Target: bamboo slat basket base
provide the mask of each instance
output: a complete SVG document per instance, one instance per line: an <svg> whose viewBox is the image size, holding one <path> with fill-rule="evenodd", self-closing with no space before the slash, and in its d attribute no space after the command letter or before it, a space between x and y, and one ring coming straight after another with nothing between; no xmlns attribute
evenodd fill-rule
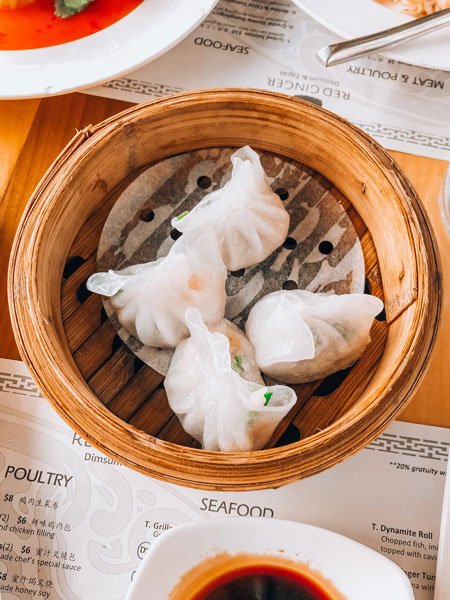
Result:
<svg viewBox="0 0 450 600"><path fill-rule="evenodd" d="M394 162L373 140L347 122L321 108L275 93L238 90L212 90L182 94L135 107L101 124L79 133L55 162L34 193L22 219L11 258L9 296L12 320L21 353L42 391L67 422L91 444L118 461L147 474L173 483L206 489L241 490L275 487L319 472L346 458L378 436L405 406L425 369L435 338L440 311L440 275L433 237L418 198ZM298 402L293 412L281 423L267 449L250 453L214 453L203 451L185 434L169 408L162 385L164 377L141 362L121 341L103 309L101 297L88 293L84 282L96 269L96 253L103 225L118 196L149 166L169 157L206 148L238 147L246 144L302 163L319 179L330 181L329 192L345 209L360 240L365 262L366 290L385 299L385 313L373 324L371 345L353 368L330 379L297 387Z"/></svg>

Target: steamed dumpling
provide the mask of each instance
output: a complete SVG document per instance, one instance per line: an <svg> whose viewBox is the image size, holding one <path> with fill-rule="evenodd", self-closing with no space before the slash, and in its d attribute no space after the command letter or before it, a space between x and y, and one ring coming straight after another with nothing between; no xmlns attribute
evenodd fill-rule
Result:
<svg viewBox="0 0 450 600"><path fill-rule="evenodd" d="M264 384L260 371L256 363L255 352L253 347L244 333L235 325L226 319L224 319L214 324L208 324L207 328L210 333L222 333L228 340L229 346L230 362L231 366L235 372L239 374L243 379L257 383Z"/></svg>
<svg viewBox="0 0 450 600"><path fill-rule="evenodd" d="M290 383L303 383L320 379L349 366L360 356L370 340L370 331L374 318L383 308L383 302L377 297L358 293L338 295L297 290L287 291L282 290L269 294L257 302L250 312L246 325L246 333L255 349L257 363L262 372L279 381Z"/></svg>
<svg viewBox="0 0 450 600"><path fill-rule="evenodd" d="M223 261L231 272L260 263L284 242L288 232L290 218L280 199L272 190L260 162L258 154L247 146L232 154L231 161L233 166L231 178L223 187L208 194L188 213L183 213L172 220L172 226L181 232L192 231L212 226L217 236Z"/></svg>
<svg viewBox="0 0 450 600"><path fill-rule="evenodd" d="M135 265L119 271L111 271L93 274L87 282L87 288L91 291L111 298L111 304L116 313L120 323L127 331L138 338L144 345L163 348L176 347L179 342L189 334L185 322L185 310L191 306L198 308L202 317L206 323L216 323L224 317L226 295L225 291L226 269L221 258L216 238L212 231L208 230L200 235L186 235L177 240L166 257L161 258L153 262Z"/></svg>
<svg viewBox="0 0 450 600"><path fill-rule="evenodd" d="M204 449L218 451L247 451L261 449L268 441L277 425L297 401L295 393L290 387L280 385L269 387L244 379L233 369L230 359L230 345L227 336L218 332L210 333L204 323L198 310L191 308L186 311L186 320L191 336L179 344L175 351L164 383L170 406L178 417L185 431L201 443Z"/></svg>

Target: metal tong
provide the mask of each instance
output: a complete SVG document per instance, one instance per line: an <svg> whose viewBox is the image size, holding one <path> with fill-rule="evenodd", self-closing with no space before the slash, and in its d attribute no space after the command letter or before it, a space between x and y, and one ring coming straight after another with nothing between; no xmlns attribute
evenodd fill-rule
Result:
<svg viewBox="0 0 450 600"><path fill-rule="evenodd" d="M450 9L444 9L433 14L407 22L401 25L372 34L327 46L318 51L317 55L320 61L326 66L333 66L370 53L425 35L430 32L440 29L450 24ZM450 35L449 37L449 62L450 60Z"/></svg>

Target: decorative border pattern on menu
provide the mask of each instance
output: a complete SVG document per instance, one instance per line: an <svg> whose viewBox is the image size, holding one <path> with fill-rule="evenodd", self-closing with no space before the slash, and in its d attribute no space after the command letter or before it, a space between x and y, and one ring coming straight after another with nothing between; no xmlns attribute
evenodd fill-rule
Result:
<svg viewBox="0 0 450 600"><path fill-rule="evenodd" d="M183 88L176 87L164 84L156 83L151 83L139 80L123 77L121 77L103 84L102 87L123 91L158 97L174 93L183 91Z"/></svg>
<svg viewBox="0 0 450 600"><path fill-rule="evenodd" d="M439 442L435 440L431 440L393 434L385 433L380 435L377 439L367 446L367 450L372 450L402 455L435 460L447 461L450 444L446 442Z"/></svg>
<svg viewBox="0 0 450 600"><path fill-rule="evenodd" d="M42 396L31 376L27 375L23 375L0 372L0 392L6 392L38 398L42 397Z"/></svg>
<svg viewBox="0 0 450 600"><path fill-rule="evenodd" d="M385 125L378 123L373 123L353 121L353 123L362 129L367 133L378 139L393 140L406 143L419 145L442 150L450 150L450 137L444 136L431 135L408 129L399 128Z"/></svg>

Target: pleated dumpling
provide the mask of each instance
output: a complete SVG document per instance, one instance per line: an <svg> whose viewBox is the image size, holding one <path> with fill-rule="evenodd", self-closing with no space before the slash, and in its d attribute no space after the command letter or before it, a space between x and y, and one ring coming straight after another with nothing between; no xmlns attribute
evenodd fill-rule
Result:
<svg viewBox="0 0 450 600"><path fill-rule="evenodd" d="M243 331L226 319L223 319L217 323L207 325L209 333L218 333L222 334L228 339L230 360L231 366L236 373L246 380L261 384L264 384L260 371L256 363L255 352L253 347Z"/></svg>
<svg viewBox="0 0 450 600"><path fill-rule="evenodd" d="M286 291L282 290L267 295L257 302L250 312L246 325L246 333L255 349L257 363L262 372L279 381L289 383L303 383L317 380L349 366L361 355L370 340L370 330L376 315L383 310L383 302L377 297L358 293L337 295L324 293L315 293L304 290Z"/></svg>
<svg viewBox="0 0 450 600"><path fill-rule="evenodd" d="M225 284L227 273L220 254L216 237L211 230L207 230L198 235L184 235L175 242L167 256L152 262L131 266L119 271L109 271L92 275L87 282L87 288L91 291L111 298L111 304L116 313L120 323L127 331L138 338L144 345L163 348L173 348L189 334L185 322L185 312L188 307L196 307L206 323L216 323L224 317L226 295Z"/></svg>
<svg viewBox="0 0 450 600"><path fill-rule="evenodd" d="M217 332L211 333L203 322L200 313L195 309L187 309L186 314L186 322L191 335L180 343L175 351L164 383L170 406L179 418L184 430L202 444L203 449L218 451L248 451L261 449L270 438L277 425L296 402L296 394L290 387L277 385L269 387L259 383L245 380L235 370L230 352L230 342L225 334Z"/></svg>
<svg viewBox="0 0 450 600"><path fill-rule="evenodd" d="M233 166L230 180L221 188L208 194L189 212L185 212L172 220L172 226L181 232L187 232L209 227L213 228L217 236L223 260L228 270L234 271L260 263L283 243L288 233L290 218L279 197L271 189L257 153L247 146L238 150L232 155L231 160Z"/></svg>

